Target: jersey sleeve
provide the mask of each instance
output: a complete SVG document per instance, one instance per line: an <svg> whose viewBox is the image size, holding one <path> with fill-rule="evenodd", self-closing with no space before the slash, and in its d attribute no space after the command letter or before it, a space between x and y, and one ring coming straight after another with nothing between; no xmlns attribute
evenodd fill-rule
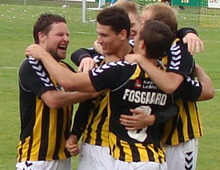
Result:
<svg viewBox="0 0 220 170"><path fill-rule="evenodd" d="M74 120L73 127L71 131L71 134L76 135L79 140L86 127L88 121L89 113L90 115L90 110L92 102L92 99L91 99L80 103L75 115Z"/></svg>
<svg viewBox="0 0 220 170"><path fill-rule="evenodd" d="M79 66L82 60L83 59L87 57L90 57L91 58L97 63L101 62L104 58L104 56L100 54L93 48L87 48L89 49L83 48L81 48L71 54L71 58L72 62L76 65Z"/></svg>
<svg viewBox="0 0 220 170"><path fill-rule="evenodd" d="M186 77L191 74L194 68L195 64L193 57L188 51L186 46L183 42L179 40L175 40L171 47L169 53L168 51L168 56L167 71L170 72L174 72L183 76Z"/></svg>
<svg viewBox="0 0 220 170"><path fill-rule="evenodd" d="M117 62L113 62L106 64L103 65L90 71L89 73L90 79L94 87L97 91L102 91L100 90L107 89L114 90L118 88L129 80L129 79L133 74L137 66L137 64L130 64L124 61L119 61Z"/></svg>
<svg viewBox="0 0 220 170"><path fill-rule="evenodd" d="M174 103L173 102L170 106L163 110L161 110L157 112L154 113L155 117L155 123L158 124L164 123L172 117L177 115L179 112L179 107Z"/></svg>
<svg viewBox="0 0 220 170"><path fill-rule="evenodd" d="M34 93L34 94L40 98L41 95L45 92L49 90L56 90L56 89L49 76L48 73L45 68L44 68L42 63L37 60L32 58L27 58L22 64L19 71L19 82L21 86L25 91L29 91Z"/></svg>
<svg viewBox="0 0 220 170"><path fill-rule="evenodd" d="M202 87L201 83L197 80L195 80L188 76L184 81L183 83L182 94L185 99L189 101L194 102L198 100L199 96L200 96L202 91Z"/></svg>
<svg viewBox="0 0 220 170"><path fill-rule="evenodd" d="M182 40L188 33L193 33L197 35L198 35L197 31L193 28L189 27L185 27L180 29L177 31L176 37Z"/></svg>

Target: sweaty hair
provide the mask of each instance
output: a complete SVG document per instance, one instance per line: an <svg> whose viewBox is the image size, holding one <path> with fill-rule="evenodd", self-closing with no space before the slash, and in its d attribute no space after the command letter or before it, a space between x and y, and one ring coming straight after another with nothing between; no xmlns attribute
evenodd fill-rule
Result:
<svg viewBox="0 0 220 170"><path fill-rule="evenodd" d="M172 31L174 35L176 35L177 29L177 20L176 15L174 11L170 5L163 3L153 3L145 6L144 11L149 10L151 11L151 15L150 19L153 20L157 20L163 22L169 26Z"/></svg>
<svg viewBox="0 0 220 170"><path fill-rule="evenodd" d="M113 6L109 8L106 8L103 10L98 14L96 19L98 23L102 25L111 26L111 29L117 34L119 34L124 28L127 32L127 37L131 36L130 35L130 20L127 13L121 8L116 6Z"/></svg>
<svg viewBox="0 0 220 170"><path fill-rule="evenodd" d="M47 13L43 13L45 14L41 14L39 18L37 20L34 25L33 31L33 35L35 42L35 43L39 44L39 40L38 33L41 32L45 34L46 34L51 30L51 26L53 23L57 23L61 22L66 23L66 22L65 18L58 15Z"/></svg>
<svg viewBox="0 0 220 170"><path fill-rule="evenodd" d="M144 43L146 47L146 54L148 58L151 58L158 59L164 55L169 49L174 39L174 38L173 34L170 28L165 23L155 20L149 20L145 22L139 33L139 39L144 41Z"/></svg>

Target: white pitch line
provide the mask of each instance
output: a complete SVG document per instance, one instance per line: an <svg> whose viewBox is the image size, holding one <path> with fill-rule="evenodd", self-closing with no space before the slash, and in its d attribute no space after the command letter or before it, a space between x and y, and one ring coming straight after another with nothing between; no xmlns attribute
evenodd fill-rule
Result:
<svg viewBox="0 0 220 170"><path fill-rule="evenodd" d="M214 89L214 91L220 92L220 89Z"/></svg>
<svg viewBox="0 0 220 170"><path fill-rule="evenodd" d="M92 34L96 34L98 33L85 32L75 32L78 34L86 34L90 35Z"/></svg>
<svg viewBox="0 0 220 170"><path fill-rule="evenodd" d="M3 66L5 67L0 67L0 69L13 70L17 70L19 68L15 67L11 67Z"/></svg>

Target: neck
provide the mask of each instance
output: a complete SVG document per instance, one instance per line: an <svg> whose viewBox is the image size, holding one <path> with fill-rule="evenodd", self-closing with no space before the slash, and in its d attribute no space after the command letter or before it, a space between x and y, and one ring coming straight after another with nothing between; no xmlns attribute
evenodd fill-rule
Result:
<svg viewBox="0 0 220 170"><path fill-rule="evenodd" d="M128 40L124 45L120 46L120 47L115 55L118 59L119 57L119 60L124 60L126 55L130 53L132 51L132 47L131 46L128 42Z"/></svg>
<svg viewBox="0 0 220 170"><path fill-rule="evenodd" d="M153 65L157 66L157 62L158 60L157 59L149 58L148 59Z"/></svg>
<svg viewBox="0 0 220 170"><path fill-rule="evenodd" d="M120 57L119 59L116 55L112 54L113 55L106 55L105 62L108 63L113 62L120 61Z"/></svg>

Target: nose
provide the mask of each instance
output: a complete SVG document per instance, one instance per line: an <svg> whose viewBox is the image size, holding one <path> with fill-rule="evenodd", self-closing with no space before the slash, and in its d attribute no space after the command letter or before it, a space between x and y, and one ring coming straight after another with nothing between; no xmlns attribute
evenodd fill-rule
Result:
<svg viewBox="0 0 220 170"><path fill-rule="evenodd" d="M63 39L65 40L63 41L69 42L69 35L64 35Z"/></svg>
<svg viewBox="0 0 220 170"><path fill-rule="evenodd" d="M97 42L99 44L101 44L102 43L102 39L100 35L98 35Z"/></svg>

